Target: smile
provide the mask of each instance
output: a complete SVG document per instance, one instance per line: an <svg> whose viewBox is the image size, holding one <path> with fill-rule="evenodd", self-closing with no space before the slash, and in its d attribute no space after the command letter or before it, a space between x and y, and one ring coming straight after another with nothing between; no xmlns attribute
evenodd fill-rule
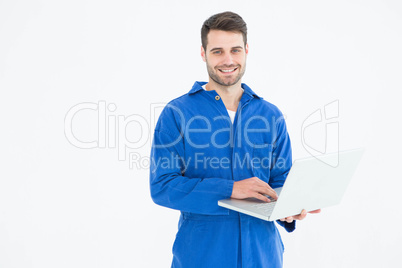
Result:
<svg viewBox="0 0 402 268"><path fill-rule="evenodd" d="M236 68L232 69L218 69L220 72L225 73L227 74L232 73L238 69L239 68Z"/></svg>

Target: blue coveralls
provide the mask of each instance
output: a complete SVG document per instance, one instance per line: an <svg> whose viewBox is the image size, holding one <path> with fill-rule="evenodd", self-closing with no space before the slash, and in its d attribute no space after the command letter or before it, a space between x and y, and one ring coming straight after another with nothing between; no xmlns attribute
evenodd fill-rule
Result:
<svg viewBox="0 0 402 268"><path fill-rule="evenodd" d="M243 267L282 267L284 247L279 233L274 223L219 207L217 201L231 196L234 182L252 177L257 177L266 182L273 188L282 186L292 164L291 145L283 115L277 107L258 96L246 84L242 84L243 92L233 125L224 104L215 90L207 91L201 87L207 82L196 82L188 93L169 102L163 110L156 125L151 152L150 179L151 197L156 204L181 211L178 231L173 246L173 256L172 267L178 268L205 267L226 267L230 268ZM276 221L290 233L295 229L295 222L287 223Z"/></svg>

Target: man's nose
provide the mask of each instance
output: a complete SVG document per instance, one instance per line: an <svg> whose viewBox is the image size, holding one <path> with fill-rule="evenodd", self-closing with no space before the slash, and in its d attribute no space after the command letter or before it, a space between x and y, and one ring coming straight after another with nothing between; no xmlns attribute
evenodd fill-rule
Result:
<svg viewBox="0 0 402 268"><path fill-rule="evenodd" d="M232 65L234 63L233 58L233 56L229 53L227 53L224 58L223 64L226 65Z"/></svg>

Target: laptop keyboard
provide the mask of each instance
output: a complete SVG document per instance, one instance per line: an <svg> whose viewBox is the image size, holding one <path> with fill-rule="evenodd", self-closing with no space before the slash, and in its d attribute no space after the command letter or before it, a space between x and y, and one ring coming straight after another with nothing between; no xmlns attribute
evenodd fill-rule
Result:
<svg viewBox="0 0 402 268"><path fill-rule="evenodd" d="M273 210L275 206L276 202L273 198L266 196L272 201L269 203L260 203L252 205L252 207L265 214L270 214Z"/></svg>

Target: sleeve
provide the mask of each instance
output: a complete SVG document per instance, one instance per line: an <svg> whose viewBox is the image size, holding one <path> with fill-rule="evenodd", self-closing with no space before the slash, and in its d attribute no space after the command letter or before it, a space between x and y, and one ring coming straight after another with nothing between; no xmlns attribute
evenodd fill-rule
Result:
<svg viewBox="0 0 402 268"><path fill-rule="evenodd" d="M171 125L168 131L166 127L163 130L156 128L152 144L150 162L150 190L152 199L156 204L185 212L212 215L228 215L228 210L222 207L218 206L218 200L229 198L232 193L233 185L234 181L220 178L196 178L184 176L185 167L184 144L183 137L177 127L171 126L175 123L168 117L161 116L158 121L163 121L163 124Z"/></svg>
<svg viewBox="0 0 402 268"><path fill-rule="evenodd" d="M291 143L290 138L288 134L284 118L281 113L275 122L275 126L272 127L275 131L272 138L273 140L272 163L270 173L270 178L269 183L272 188L282 187L284 183L292 165L292 156Z"/></svg>
<svg viewBox="0 0 402 268"><path fill-rule="evenodd" d="M295 230L296 226L296 222L295 220L292 222L291 223L285 222L279 220L276 221L280 226L284 227L287 232L293 232Z"/></svg>
<svg viewBox="0 0 402 268"><path fill-rule="evenodd" d="M285 120L281 113L280 116L276 121L274 128L276 131L274 135L273 147L272 158L273 163L270 172L270 179L269 183L272 188L282 187L284 183L292 165L292 156L291 143L290 138L287 131ZM283 222L277 219L277 223L281 226L284 227L287 232L293 232L296 227L296 220L291 223Z"/></svg>

